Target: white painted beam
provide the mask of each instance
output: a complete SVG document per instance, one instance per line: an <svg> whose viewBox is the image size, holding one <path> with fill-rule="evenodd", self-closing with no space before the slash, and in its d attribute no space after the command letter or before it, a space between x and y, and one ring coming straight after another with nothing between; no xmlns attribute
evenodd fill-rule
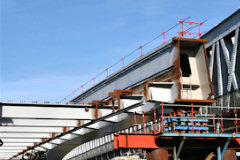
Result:
<svg viewBox="0 0 240 160"><path fill-rule="evenodd" d="M101 121L97 122L87 126L88 128L95 129L99 129L106 126L107 125L111 123L108 122Z"/></svg>
<svg viewBox="0 0 240 160"><path fill-rule="evenodd" d="M2 146L1 149L2 150L22 150L27 149L27 147L19 146L20 147L14 146L10 147L12 146L5 146L7 147ZM0 150L0 152L1 152L1 151Z"/></svg>
<svg viewBox="0 0 240 160"><path fill-rule="evenodd" d="M215 42L212 46L212 48L210 56L209 68L210 76L210 77L212 81L213 69L214 62L215 52Z"/></svg>
<svg viewBox="0 0 240 160"><path fill-rule="evenodd" d="M1 133L1 138L48 138L52 137L52 135L47 133Z"/></svg>
<svg viewBox="0 0 240 160"><path fill-rule="evenodd" d="M74 134L78 134L83 135L88 133L94 130L92 129L86 128L82 128L80 129L79 129L73 132Z"/></svg>
<svg viewBox="0 0 240 160"><path fill-rule="evenodd" d="M2 147L23 147L32 146L35 144L33 143L4 143Z"/></svg>
<svg viewBox="0 0 240 160"><path fill-rule="evenodd" d="M43 144L40 146L48 149L51 149L57 146L57 145L49 143L44 143L46 144Z"/></svg>
<svg viewBox="0 0 240 160"><path fill-rule="evenodd" d="M2 112L1 115L2 118L33 118L48 119L46 118L53 119L94 119L94 117L93 113L94 109L90 108L89 107L89 111L87 111L83 108L71 108L51 107L39 107L33 106L35 107L25 106L10 106L2 105L4 106L0 106Z"/></svg>
<svg viewBox="0 0 240 160"><path fill-rule="evenodd" d="M219 96L223 95L223 89L222 74L221 63L220 56L219 41L217 41L217 50L216 54L217 62L217 68L218 82L218 94Z"/></svg>
<svg viewBox="0 0 240 160"><path fill-rule="evenodd" d="M17 153L23 151L21 150L1 150L1 153Z"/></svg>
<svg viewBox="0 0 240 160"><path fill-rule="evenodd" d="M34 150L39 151L45 151L47 150L41 147L37 147L35 148L34 149Z"/></svg>
<svg viewBox="0 0 240 160"><path fill-rule="evenodd" d="M71 134L67 134L65 135L60 137L60 139L70 140L77 137L77 135Z"/></svg>
<svg viewBox="0 0 240 160"><path fill-rule="evenodd" d="M234 62L230 62L229 53L229 52L225 44L224 39L222 39L220 40L223 52L223 53L225 60L228 70L228 74L232 74L232 84L234 89L237 89L238 88L235 72L235 70L231 72L231 64L234 65L231 63L235 63ZM236 56L235 57L230 60L233 61Z"/></svg>
<svg viewBox="0 0 240 160"><path fill-rule="evenodd" d="M17 152L7 153L1 153L0 151L0 156L1 158L8 157L10 158L16 154L17 154Z"/></svg>
<svg viewBox="0 0 240 160"><path fill-rule="evenodd" d="M38 143L43 141L41 139L33 138L23 138L19 137L21 138L1 138L4 143L29 143L30 142L31 143L38 142Z"/></svg>
<svg viewBox="0 0 240 160"><path fill-rule="evenodd" d="M52 140L48 143L59 144L60 144L66 141L67 140L59 139L54 139Z"/></svg>
<svg viewBox="0 0 240 160"><path fill-rule="evenodd" d="M127 113L123 113L113 116L110 117L105 119L105 121L116 122L118 122L128 117L130 115Z"/></svg>
<svg viewBox="0 0 240 160"><path fill-rule="evenodd" d="M231 90L232 84L232 80L234 85L235 83L235 88L233 89L237 89L238 88L237 85L237 81L235 76L234 78L235 73L234 75L235 72L236 62L237 53L238 45L239 29L238 27L235 31L235 39L233 47L232 55L231 58L229 70L228 82L227 87L227 91L230 92Z"/></svg>
<svg viewBox="0 0 240 160"><path fill-rule="evenodd" d="M3 126L40 126L49 127L47 126L56 127L64 127L66 126L73 127L77 126L78 122L78 120L64 120L42 119L24 119L8 118L6 119L0 119L0 124Z"/></svg>
<svg viewBox="0 0 240 160"><path fill-rule="evenodd" d="M20 133L29 133L27 132L36 133L61 133L63 128L61 127L23 127L7 126L8 127L4 126L0 126L0 133L8 132L15 133L13 132Z"/></svg>

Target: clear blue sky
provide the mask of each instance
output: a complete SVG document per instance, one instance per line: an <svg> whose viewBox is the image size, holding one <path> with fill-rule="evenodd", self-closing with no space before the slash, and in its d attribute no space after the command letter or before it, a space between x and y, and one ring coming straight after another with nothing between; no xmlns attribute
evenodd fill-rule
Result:
<svg viewBox="0 0 240 160"><path fill-rule="evenodd" d="M0 65L1 63L0 101L5 102L9 99L18 102L23 99L29 102L36 99L40 102L47 100L53 103L62 99L74 90L106 68L120 59L136 48L174 25L180 20L191 15L191 21L202 21L207 20L202 29L203 31L207 31L239 8L240 4L240 0L203 0L199 1L187 0L134 0L54 0L0 0L1 4L1 54ZM155 46L154 45L143 49L144 53ZM162 43L162 37L154 43L158 45ZM109 71L110 73L121 67L120 62L116 68ZM168 33L167 39L175 35L172 33ZM95 80L97 84L105 75ZM84 88L89 87L92 83ZM176 32L180 27L173 32Z"/></svg>

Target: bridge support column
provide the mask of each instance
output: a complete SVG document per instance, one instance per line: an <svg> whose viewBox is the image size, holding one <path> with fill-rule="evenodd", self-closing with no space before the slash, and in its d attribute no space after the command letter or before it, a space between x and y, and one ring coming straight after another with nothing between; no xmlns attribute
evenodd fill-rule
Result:
<svg viewBox="0 0 240 160"><path fill-rule="evenodd" d="M147 160L169 160L168 155L168 151L165 149L156 149L150 152L148 152L147 156Z"/></svg>

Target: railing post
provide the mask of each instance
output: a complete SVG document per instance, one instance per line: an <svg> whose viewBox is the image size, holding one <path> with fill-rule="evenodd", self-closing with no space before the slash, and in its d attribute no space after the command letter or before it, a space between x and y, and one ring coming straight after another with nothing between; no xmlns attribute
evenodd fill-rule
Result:
<svg viewBox="0 0 240 160"><path fill-rule="evenodd" d="M136 111L134 114L134 127L136 133L137 131L137 124Z"/></svg>
<svg viewBox="0 0 240 160"><path fill-rule="evenodd" d="M193 104L191 104L192 112L192 132L194 132L194 113Z"/></svg>
<svg viewBox="0 0 240 160"><path fill-rule="evenodd" d="M161 122L161 132L165 131L164 130L164 126L163 128L164 122L164 105L162 101L162 109Z"/></svg>
<svg viewBox="0 0 240 160"><path fill-rule="evenodd" d="M154 128L155 132L157 129L157 125L156 122L157 124L156 115L156 108L154 106Z"/></svg>
<svg viewBox="0 0 240 160"><path fill-rule="evenodd" d="M143 131L145 134L145 113L143 111L142 115L143 121Z"/></svg>

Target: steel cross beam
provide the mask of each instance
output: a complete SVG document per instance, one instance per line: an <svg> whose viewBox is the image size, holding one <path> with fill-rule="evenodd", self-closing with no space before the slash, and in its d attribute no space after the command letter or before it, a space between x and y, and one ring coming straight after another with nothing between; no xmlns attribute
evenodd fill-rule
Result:
<svg viewBox="0 0 240 160"><path fill-rule="evenodd" d="M1 116L1 118L16 118L21 119L19 118L30 119L57 119L66 120L64 119L74 120L72 119L78 120L82 119L83 120L90 120L95 119L94 115L92 114L95 110L95 108L89 105L84 106L76 105L74 106L76 107L64 107L61 105L37 105L31 104L33 105L25 104L18 105L12 104L0 104ZM112 107L106 107L108 106L99 108L99 111L103 116L111 113Z"/></svg>
<svg viewBox="0 0 240 160"><path fill-rule="evenodd" d="M86 123L95 118L93 113L95 112L96 108L92 105L77 105L69 104L71 105L53 104L38 104L16 103L0 103L1 118L0 121L0 136L3 142L3 148L1 148L1 153L5 153L4 156L11 155L9 154L14 152L15 156L20 152L24 151L28 152L31 147L44 142L48 139L54 138L56 136L61 135L66 132ZM96 129L104 123L106 126L110 122L102 122L97 125L88 125L89 129L87 128L83 128L80 130L73 133L61 136L61 138L54 140L52 140L47 143L45 143L35 149L37 151L45 151L51 149L64 142L77 136L85 133L92 130L91 128ZM97 110L101 116L104 116L112 113L112 107L108 105L97 107Z"/></svg>
<svg viewBox="0 0 240 160"><path fill-rule="evenodd" d="M115 149L126 148L139 148L156 149L160 147L167 148L169 144L166 144L160 141L165 141L170 143L170 139L174 143L176 143L176 139L181 139L178 149L175 156L176 158L179 157L182 148L185 141L186 140L200 140L200 142L203 138L206 139L212 139L216 140L220 139L224 139L228 138L228 139L230 143L230 140L234 142L233 146L234 148L235 144L239 144L238 145L237 149L240 149L239 138L240 140L240 134L231 134L227 133L223 134L211 133L159 133L122 133L118 134L114 134L114 147ZM225 146L223 151L225 151L227 147L228 146Z"/></svg>
<svg viewBox="0 0 240 160"><path fill-rule="evenodd" d="M126 116L126 115L128 111L130 112L132 116L132 111L130 111L140 107L140 110L147 111L151 110L153 106L151 105L145 106L141 106L143 105L143 101L139 101L141 102L136 102L136 103L128 107L116 112L112 113L112 108L110 107L111 114L105 115L99 118L88 122L79 126L75 127L75 128L68 131L55 136L56 137L51 137L45 141L39 143L26 150L25 150L20 154L13 156L13 158L18 156L19 155L24 154L30 150L34 150L40 147L45 149L48 150L52 150L54 146L56 149L58 144L60 146L66 142L68 143L74 139L80 137L80 138L88 133L90 133L104 127L104 125L114 122L120 121L127 117ZM59 141L63 140L65 141L61 142ZM127 118L129 116L128 114Z"/></svg>
<svg viewBox="0 0 240 160"><path fill-rule="evenodd" d="M215 93L215 97L221 96L233 90L239 89L240 81L239 68L240 62L237 61L239 47L239 38L240 16L240 8L238 10L209 31L200 38L209 40L205 45L208 52L209 58L210 58L209 63L210 76L212 80ZM229 99L231 97L228 97L228 101Z"/></svg>

